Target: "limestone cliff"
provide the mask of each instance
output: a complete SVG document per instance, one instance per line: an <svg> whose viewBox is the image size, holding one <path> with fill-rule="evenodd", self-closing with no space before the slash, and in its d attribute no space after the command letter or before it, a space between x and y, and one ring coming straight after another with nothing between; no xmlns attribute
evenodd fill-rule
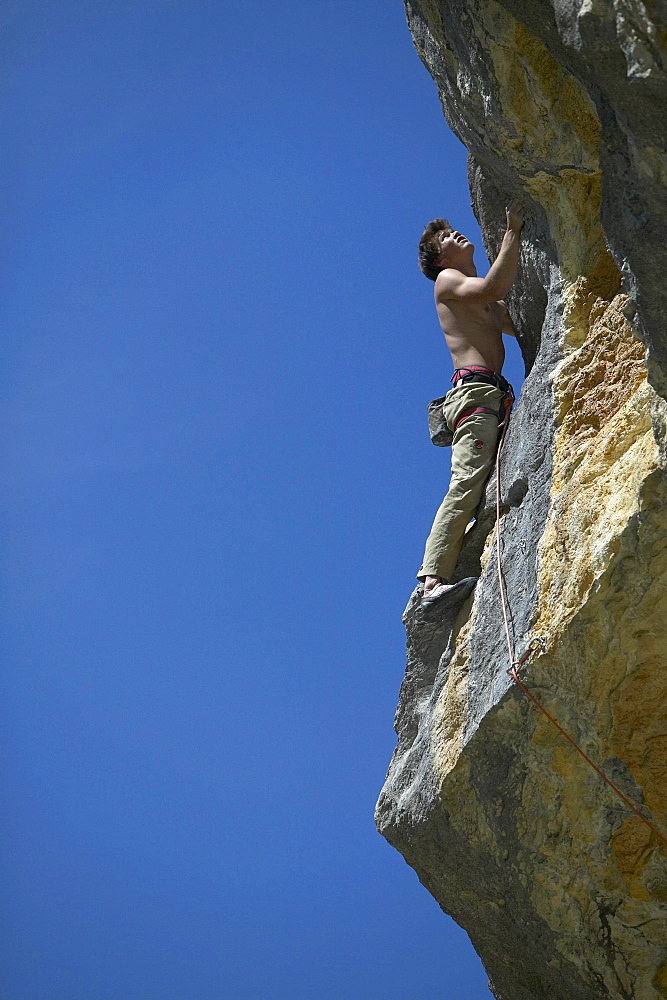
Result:
<svg viewBox="0 0 667 1000"><path fill-rule="evenodd" d="M406 0L408 21L419 53L438 85L446 119L468 148L472 198L490 256L497 252L507 200L519 196L527 211L520 275L510 302L529 373L511 423L501 477L505 574L518 655L538 636L543 644L524 672L528 683L549 710L655 825L667 835L667 531L666 522L667 318L667 6L663 0ZM481 566L482 579L456 619L424 623L413 596L406 611L408 665L396 717L398 743L376 811L379 830L404 856L446 912L466 928L484 963L497 1000L656 1000L667 996L667 850L576 754L510 679L495 573L492 484L458 565L460 577Z"/></svg>

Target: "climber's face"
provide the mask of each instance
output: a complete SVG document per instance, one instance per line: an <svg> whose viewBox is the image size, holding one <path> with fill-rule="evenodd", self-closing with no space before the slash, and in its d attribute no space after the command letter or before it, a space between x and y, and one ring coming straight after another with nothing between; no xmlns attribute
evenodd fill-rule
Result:
<svg viewBox="0 0 667 1000"><path fill-rule="evenodd" d="M474 251L474 246L463 234L458 231L452 230L453 231L442 230L436 237L442 250L441 256L439 257L438 262L441 266L456 266L456 262L462 259L472 258Z"/></svg>

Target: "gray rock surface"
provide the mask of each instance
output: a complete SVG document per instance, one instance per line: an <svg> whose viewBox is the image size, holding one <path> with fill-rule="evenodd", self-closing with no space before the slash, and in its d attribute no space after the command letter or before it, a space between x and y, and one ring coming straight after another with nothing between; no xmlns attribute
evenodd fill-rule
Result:
<svg viewBox="0 0 667 1000"><path fill-rule="evenodd" d="M501 473L503 565L517 656L538 636L542 644L523 671L528 686L653 824L667 835L667 680L665 639L667 554L665 460L667 364L665 255L667 251L667 77L667 4L657 0L406 0L407 19L418 51L438 85L446 119L468 148L472 200L491 259L502 237L505 204L517 196L527 211L519 278L509 300L528 374L508 432ZM461 606L426 621L414 593L406 610L408 662L395 721L398 742L376 810L377 828L404 856L445 911L465 927L484 962L496 1000L656 1000L667 995L667 850L566 744L510 679L495 569L494 489L492 480L457 566L457 578L482 573L474 595Z"/></svg>

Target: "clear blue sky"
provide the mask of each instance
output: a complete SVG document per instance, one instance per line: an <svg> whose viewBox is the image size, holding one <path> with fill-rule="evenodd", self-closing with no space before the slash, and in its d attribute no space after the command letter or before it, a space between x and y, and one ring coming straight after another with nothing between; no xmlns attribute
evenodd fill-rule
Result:
<svg viewBox="0 0 667 1000"><path fill-rule="evenodd" d="M400 0L260 0L251 4L186 0L6 0L2 12L2 278L4 472L3 775L2 889L3 955L1 1000L486 1000L486 976L466 937L440 910L414 874L374 830L373 810L395 742L392 720L404 667L403 610L447 476L446 456L427 439L425 403L448 389L450 366L433 312L432 286L416 269L416 244L423 223L442 213L476 241L465 176L465 150L446 128L434 85L414 53ZM521 381L514 347L508 374Z"/></svg>

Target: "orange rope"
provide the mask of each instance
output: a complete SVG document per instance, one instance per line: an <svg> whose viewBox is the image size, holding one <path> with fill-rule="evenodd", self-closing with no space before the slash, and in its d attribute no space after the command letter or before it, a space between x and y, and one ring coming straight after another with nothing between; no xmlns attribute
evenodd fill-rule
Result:
<svg viewBox="0 0 667 1000"><path fill-rule="evenodd" d="M501 501L500 488L500 455L508 426L510 413L514 400L510 395L505 402L505 413L496 458L496 545L498 581L510 667L509 674L526 695L591 767L627 806L652 832L667 847L667 838L650 822L600 769L549 713L532 693L528 689L519 676L518 670L530 657L537 645L541 644L539 640L533 640L524 654L519 660L515 660L513 645L510 632L506 597L502 571L501 543L500 530L501 521L500 512Z"/></svg>

